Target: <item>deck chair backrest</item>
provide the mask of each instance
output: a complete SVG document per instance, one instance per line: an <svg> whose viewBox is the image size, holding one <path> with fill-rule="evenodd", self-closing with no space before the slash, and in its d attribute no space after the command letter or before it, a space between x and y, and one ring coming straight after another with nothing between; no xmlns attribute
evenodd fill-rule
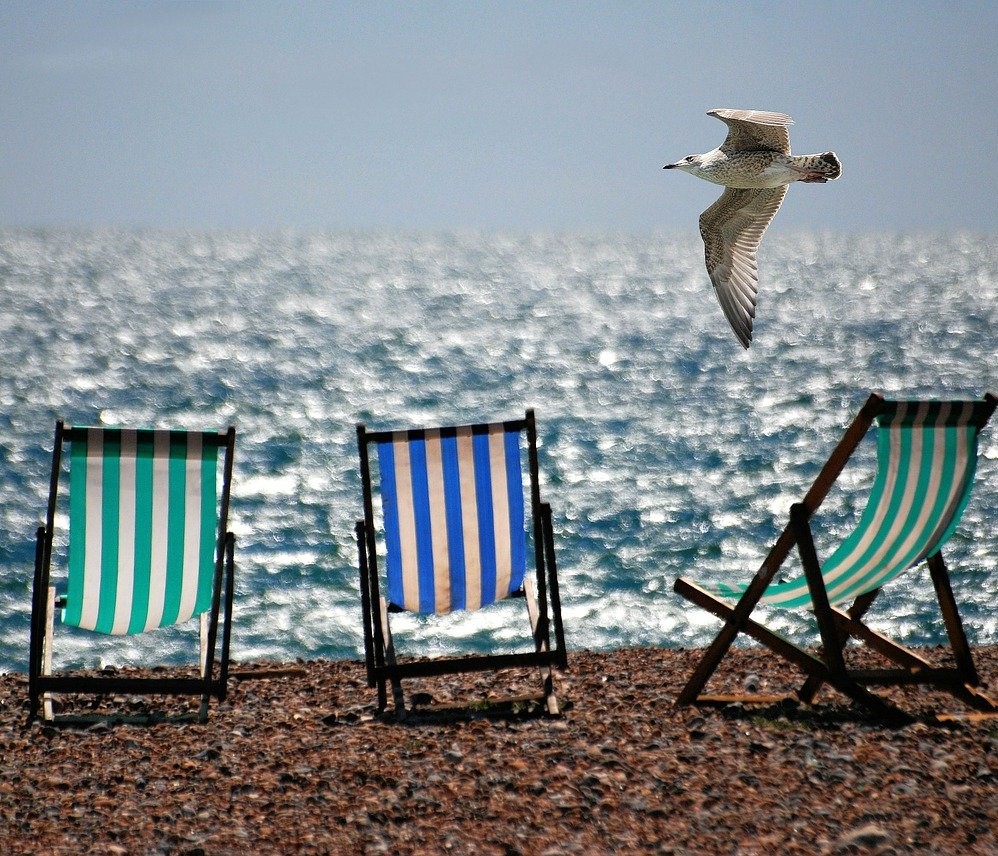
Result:
<svg viewBox="0 0 998 856"><path fill-rule="evenodd" d="M394 607L421 613L445 613L458 609L475 610L507 597L523 587L527 550L520 441L522 421L447 428L390 432L376 437L386 552L387 601Z"/></svg>
<svg viewBox="0 0 998 856"><path fill-rule="evenodd" d="M821 566L830 604L843 604L884 585L900 573L941 549L955 529L970 497L977 461L977 439L987 405L982 402L885 402L877 420L877 471L868 500L857 527ZM806 607L812 604L806 578L802 576L792 582L771 584L760 602L783 607Z"/></svg>
<svg viewBox="0 0 998 856"><path fill-rule="evenodd" d="M136 633L181 622L209 610L225 520L220 518L217 501L218 449L226 443L225 433L99 428L68 429L67 438L71 443L70 461L68 586L63 623L102 633L115 634Z"/></svg>

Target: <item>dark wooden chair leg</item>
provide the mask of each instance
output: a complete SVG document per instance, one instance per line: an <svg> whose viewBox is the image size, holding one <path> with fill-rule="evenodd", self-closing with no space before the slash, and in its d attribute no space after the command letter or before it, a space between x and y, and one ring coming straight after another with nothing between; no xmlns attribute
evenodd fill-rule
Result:
<svg viewBox="0 0 998 856"><path fill-rule="evenodd" d="M697 666L676 700L676 705L687 705L695 703L736 637L745 628L751 614L779 566L768 571L763 567L733 609L709 596L714 605L721 608L720 612L703 603L697 602L723 619L725 624L702 656ZM692 601L699 592L707 593L680 577L674 584L674 591Z"/></svg>
<svg viewBox="0 0 998 856"><path fill-rule="evenodd" d="M839 691L879 715L892 720L908 720L910 717L860 685L850 677L845 665L842 635L836 622L821 572L810 528L808 511L804 505L798 503L791 507L791 519L797 540L798 550L807 580L822 643L822 657L828 668L827 681Z"/></svg>
<svg viewBox="0 0 998 856"><path fill-rule="evenodd" d="M44 630L46 586L43 573L44 558L44 542L45 532L44 527L39 527L36 533L36 544L35 567L32 594L32 607L29 649L29 723L37 716L40 705L40 695L37 684L42 671L42 657L45 629Z"/></svg>
<svg viewBox="0 0 998 856"><path fill-rule="evenodd" d="M980 685L980 678L975 666L967 638L954 596L948 573L941 552L937 552L928 558L930 573L935 589L957 667L965 683L975 686Z"/></svg>
<svg viewBox="0 0 998 856"><path fill-rule="evenodd" d="M858 622L866 613L878 595L880 590L876 589L857 598L847 612L848 617L852 620ZM805 703L812 704L824 682L820 677L812 675L805 682L798 691L797 696ZM838 622L839 639L838 643L840 650L844 652L845 646L852 635L842 622Z"/></svg>

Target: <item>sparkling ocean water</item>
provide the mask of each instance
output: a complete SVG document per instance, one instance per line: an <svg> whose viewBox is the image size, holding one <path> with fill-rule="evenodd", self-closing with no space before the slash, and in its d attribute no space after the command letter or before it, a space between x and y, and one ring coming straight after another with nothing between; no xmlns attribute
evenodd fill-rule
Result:
<svg viewBox="0 0 998 856"><path fill-rule="evenodd" d="M313 234L186 234L114 231L0 230L0 670L26 671L34 530L44 516L54 420L144 427L238 428L231 526L238 539L233 656L237 659L360 658L363 650L353 525L361 510L354 427L358 419L378 428L513 418L532 405L538 414L543 497L552 503L568 647L702 646L718 623L672 593L674 577L749 579L869 390L900 396L973 397L998 389L998 240L986 234L770 234L760 252L762 288L754 345L745 353L729 330L708 284L697 235ZM996 423L984 434L975 495L946 554L972 643L998 644L998 430ZM510 647L523 637L522 601L493 610L401 625L410 653ZM60 628L57 665L189 661L177 631L94 642ZM912 644L945 641L926 574L907 574L888 586L873 623ZM819 555L856 520L872 477L870 443L846 471L820 513ZM770 622L799 640L814 641L806 614L776 611ZM65 515L55 562L64 569Z"/></svg>

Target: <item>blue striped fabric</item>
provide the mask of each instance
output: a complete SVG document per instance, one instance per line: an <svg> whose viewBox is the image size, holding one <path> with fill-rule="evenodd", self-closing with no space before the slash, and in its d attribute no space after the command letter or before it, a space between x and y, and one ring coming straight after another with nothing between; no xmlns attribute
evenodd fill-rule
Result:
<svg viewBox="0 0 998 856"><path fill-rule="evenodd" d="M519 431L498 423L485 426L467 426L447 431L432 429L416 432L398 431L377 445L387 558L388 601L394 606L419 613L444 613L459 609L475 610L501 599L522 588L526 562L526 535Z"/></svg>

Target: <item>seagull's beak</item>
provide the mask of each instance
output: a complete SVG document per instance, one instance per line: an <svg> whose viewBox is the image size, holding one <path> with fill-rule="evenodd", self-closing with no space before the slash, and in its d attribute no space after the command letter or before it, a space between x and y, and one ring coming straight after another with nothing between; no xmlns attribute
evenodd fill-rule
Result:
<svg viewBox="0 0 998 856"><path fill-rule="evenodd" d="M663 169L670 169L677 168L678 164L672 163L674 164L668 164L663 167Z"/></svg>

